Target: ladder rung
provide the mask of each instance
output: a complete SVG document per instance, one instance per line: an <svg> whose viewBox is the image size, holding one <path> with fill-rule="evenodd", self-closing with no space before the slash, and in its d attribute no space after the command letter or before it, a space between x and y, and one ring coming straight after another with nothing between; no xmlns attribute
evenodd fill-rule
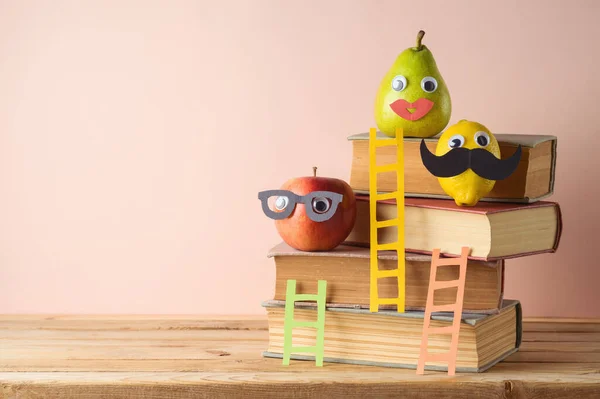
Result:
<svg viewBox="0 0 600 399"><path fill-rule="evenodd" d="M398 248L398 243L388 243L386 244L380 244L376 246L376 249L380 251L393 250L397 250Z"/></svg>
<svg viewBox="0 0 600 399"><path fill-rule="evenodd" d="M395 138L391 138L393 139L375 139L373 142L374 146L377 147L381 147L388 146L397 145L397 139Z"/></svg>
<svg viewBox="0 0 600 399"><path fill-rule="evenodd" d="M316 352L316 347L312 346L308 346L310 347L293 347L291 348L291 352L308 352L312 353Z"/></svg>
<svg viewBox="0 0 600 399"><path fill-rule="evenodd" d="M375 195L375 199L378 201L382 201L386 200L397 199L398 195L398 193L396 192L393 192L389 193L385 193L377 194Z"/></svg>
<svg viewBox="0 0 600 399"><path fill-rule="evenodd" d="M399 270L397 269L394 269L390 270L378 270L377 273L377 277L380 278L394 277L398 277L399 273Z"/></svg>
<svg viewBox="0 0 600 399"><path fill-rule="evenodd" d="M390 219L381 221L377 221L375 225L377 229L378 228L382 228L396 226L400 223L399 222L398 218L394 218L396 219Z"/></svg>
<svg viewBox="0 0 600 399"><path fill-rule="evenodd" d="M375 169L374 167L376 173L380 173L391 172L397 171L398 165L396 164L390 164L386 165L382 165L378 166L376 164Z"/></svg>
<svg viewBox="0 0 600 399"><path fill-rule="evenodd" d="M317 301L318 299L318 295L310 294L297 294L291 299L294 301Z"/></svg>
<svg viewBox="0 0 600 399"><path fill-rule="evenodd" d="M456 266L460 265L462 259L458 258L440 258L435 261L436 266L451 266L455 265Z"/></svg>
<svg viewBox="0 0 600 399"><path fill-rule="evenodd" d="M459 283L459 280L452 280L448 281L435 281L433 284L433 289L436 290L441 289L454 287L458 287Z"/></svg>
<svg viewBox="0 0 600 399"><path fill-rule="evenodd" d="M398 304L399 300L399 298L378 298L377 302L379 303L377 304L389 305Z"/></svg>
<svg viewBox="0 0 600 399"><path fill-rule="evenodd" d="M431 307L431 311L432 313L437 312L454 312L456 308L456 304L446 304L444 305L434 305Z"/></svg>
<svg viewBox="0 0 600 399"><path fill-rule="evenodd" d="M427 353L425 357L425 362L447 362L450 360L449 357L449 352L445 353L438 353L430 354L432 353Z"/></svg>
<svg viewBox="0 0 600 399"><path fill-rule="evenodd" d="M294 328L300 328L304 327L313 328L318 328L318 324L317 322L307 321L293 321L292 326Z"/></svg>
<svg viewBox="0 0 600 399"><path fill-rule="evenodd" d="M452 334L454 329L452 325L448 326L440 327L431 327L427 330L427 334L429 335L434 334Z"/></svg>

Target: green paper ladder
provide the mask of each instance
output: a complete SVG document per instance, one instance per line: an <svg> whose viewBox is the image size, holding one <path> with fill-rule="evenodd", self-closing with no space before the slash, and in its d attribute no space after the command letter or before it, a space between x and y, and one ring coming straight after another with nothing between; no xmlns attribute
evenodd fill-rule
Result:
<svg viewBox="0 0 600 399"><path fill-rule="evenodd" d="M284 336L283 365L289 365L292 352L311 353L315 355L316 366L320 367L323 366L324 348L324 328L327 282L324 280L318 280L318 289L317 294L296 294L296 280L287 280L285 309ZM294 321L294 305L296 301L316 301L317 305L317 320L313 322L299 321ZM292 347L292 333L294 328L300 328L303 327L316 328L316 342L314 346L300 347Z"/></svg>

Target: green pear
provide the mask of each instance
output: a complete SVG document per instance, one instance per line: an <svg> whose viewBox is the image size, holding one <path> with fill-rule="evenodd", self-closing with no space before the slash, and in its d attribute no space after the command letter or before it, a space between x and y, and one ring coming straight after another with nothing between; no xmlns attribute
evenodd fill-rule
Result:
<svg viewBox="0 0 600 399"><path fill-rule="evenodd" d="M380 131L391 137L395 137L397 128L402 128L404 137L431 137L442 131L448 123L451 115L451 101L448 89L431 52L422 42L425 31L418 31L416 47L408 48L399 55L392 66L383 79L378 91L375 104L375 120Z"/></svg>

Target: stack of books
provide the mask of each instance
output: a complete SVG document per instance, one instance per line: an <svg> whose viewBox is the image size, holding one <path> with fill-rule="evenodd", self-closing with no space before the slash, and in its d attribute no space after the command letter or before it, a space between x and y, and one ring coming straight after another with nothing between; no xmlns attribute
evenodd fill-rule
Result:
<svg viewBox="0 0 600 399"><path fill-rule="evenodd" d="M552 136L496 134L503 156L512 154L519 144L524 152L517 171L504 181L498 181L490 195L474 207L459 207L444 194L436 179L422 165L419 150L420 139L404 138L405 180L405 313L396 312L395 305L382 305L377 313L369 312L370 291L369 210L369 144L367 133L349 137L353 150L350 184L357 195L357 220L354 228L344 244L328 252L300 252L282 243L271 249L268 256L274 258L276 269L275 293L273 299L262 303L268 312L269 346L263 356L282 358L284 342L284 310L287 279L297 280L297 293L317 293L317 280L327 280L324 361L393 367L416 368L420 351L424 312L428 291L432 250L437 247L444 256L459 256L464 245L471 248L467 269L456 365L458 372L482 372L517 350L521 341L521 307L519 301L504 299L504 276L506 259L556 251L561 233L561 218L559 204L541 200L553 194L556 163L556 138ZM316 303L297 301L294 318L299 321L315 321ZM315 329L298 328L293 331L293 346L312 346L315 341ZM378 280L379 297L398 297L398 286L395 277ZM450 345L450 335L429 335L429 352L446 352ZM435 291L434 305L455 304L457 287ZM377 204L377 220L392 219L397 215L394 201L382 201ZM396 188L395 174L378 175L378 192L393 192ZM378 164L395 163L395 146L378 147ZM396 252L379 252L379 269L397 268ZM452 324L453 313L434 313L429 327L442 327ZM440 268L436 280L458 280L458 268ZM397 234L394 227L379 230L378 243L393 242ZM446 370L448 364L431 362L425 368L434 370ZM437 138L425 139L431 151L435 151ZM315 359L312 355L293 354L291 359Z"/></svg>

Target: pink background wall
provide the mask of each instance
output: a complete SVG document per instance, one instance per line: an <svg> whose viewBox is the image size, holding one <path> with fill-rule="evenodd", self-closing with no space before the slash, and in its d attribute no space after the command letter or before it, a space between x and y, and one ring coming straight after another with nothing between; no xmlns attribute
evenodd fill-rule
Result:
<svg viewBox="0 0 600 399"><path fill-rule="evenodd" d="M555 134L560 138L555 200L563 205L565 228L559 253L508 261L507 296L522 300L526 316L600 316L600 273L595 248L600 217L595 203L600 193L600 115L599 96L600 1L315 1L311 2L257 1L16 1L0 1L0 312L163 313L263 313L259 302L272 296L274 267L265 252L279 240L273 224L262 214L256 192L277 187L289 177L309 174L316 164L321 174L348 179L352 149L345 136L373 127L372 107L378 83L399 52L413 44L416 32L421 28L451 91L454 111L451 123L464 118L480 121L496 132Z"/></svg>

